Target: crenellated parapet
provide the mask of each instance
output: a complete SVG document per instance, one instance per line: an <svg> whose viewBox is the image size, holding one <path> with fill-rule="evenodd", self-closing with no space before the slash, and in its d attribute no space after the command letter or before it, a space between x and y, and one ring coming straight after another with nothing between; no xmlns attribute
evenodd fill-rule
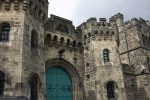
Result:
<svg viewBox="0 0 150 100"><path fill-rule="evenodd" d="M45 24L45 31L48 31L62 34L71 36L75 35L76 31L74 26L72 22L72 21L69 20L55 15L51 15L50 17Z"/></svg>
<svg viewBox="0 0 150 100"><path fill-rule="evenodd" d="M147 21L142 18L136 19L138 18L132 18L132 19L125 22L125 28L131 28L133 26L138 25L142 25L143 24L149 26L150 24L148 20Z"/></svg>
<svg viewBox="0 0 150 100"><path fill-rule="evenodd" d="M89 19L85 22L83 23L78 27L76 28L82 30L80 34L82 34L82 40L84 44L85 45L90 43L90 41L107 41L105 40L109 41L116 40L116 38L115 38L117 34L117 28L115 22L111 19L110 18L108 23L106 18L100 18L98 23L96 18L91 18Z"/></svg>
<svg viewBox="0 0 150 100"><path fill-rule="evenodd" d="M79 52L82 53L83 51L82 41L81 43L80 41L63 35L62 36L58 34L55 34L50 32L46 32L45 35L45 47L48 48L46 47L52 48L53 47L58 49L63 48L65 48L69 51Z"/></svg>
<svg viewBox="0 0 150 100"><path fill-rule="evenodd" d="M16 12L25 11L26 13L27 14L33 16L37 19L42 21L46 19L48 14L48 0L1 0L0 3L0 11L3 12L11 12L9 11L13 12L12 11Z"/></svg>

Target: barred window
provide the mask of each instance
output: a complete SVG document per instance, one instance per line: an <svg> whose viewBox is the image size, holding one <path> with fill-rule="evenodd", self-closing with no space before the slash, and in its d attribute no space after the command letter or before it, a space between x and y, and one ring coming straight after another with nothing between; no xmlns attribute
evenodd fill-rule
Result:
<svg viewBox="0 0 150 100"><path fill-rule="evenodd" d="M104 63L109 62L110 61L109 54L109 50L108 49L104 49L103 51L103 55Z"/></svg>
<svg viewBox="0 0 150 100"><path fill-rule="evenodd" d="M0 38L0 42L8 42L9 40L10 29L10 25L8 23L4 23L4 25L3 23L1 27Z"/></svg>

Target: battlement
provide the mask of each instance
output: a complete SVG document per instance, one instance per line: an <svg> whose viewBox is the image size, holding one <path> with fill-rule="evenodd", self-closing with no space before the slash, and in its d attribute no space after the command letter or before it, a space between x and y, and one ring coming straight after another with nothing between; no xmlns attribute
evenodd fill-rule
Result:
<svg viewBox="0 0 150 100"><path fill-rule="evenodd" d="M131 27L132 25L143 24L150 26L149 19L147 22L145 19L141 18L137 19L138 18L132 18L132 19L125 22L125 27L128 28L126 27Z"/></svg>
<svg viewBox="0 0 150 100"><path fill-rule="evenodd" d="M111 18L110 17L109 21L105 18L99 18L99 22L95 17L92 17L87 20L85 21L87 22L84 22L77 27L78 28L89 26L95 27L93 26L98 27L113 27L114 25L115 24L113 19Z"/></svg>
<svg viewBox="0 0 150 100"><path fill-rule="evenodd" d="M37 0L39 1L35 0L1 0L0 3L0 12L8 12L9 14L9 11L13 12L11 11L17 12L22 11L22 10L26 12L26 14L32 15L33 16L37 19L41 20L41 21L46 19L46 18L48 14L48 0Z"/></svg>
<svg viewBox="0 0 150 100"><path fill-rule="evenodd" d="M50 17L50 19L54 21L57 20L62 21L68 24L71 24L72 26L72 21L58 16L51 14Z"/></svg>
<svg viewBox="0 0 150 100"><path fill-rule="evenodd" d="M63 35L57 34L59 33L55 34L57 33L46 32L45 35L45 46L48 47L62 48L66 48L70 51L74 51L77 52L78 51L82 53L83 51L83 49L82 42L74 38L68 37Z"/></svg>
<svg viewBox="0 0 150 100"><path fill-rule="evenodd" d="M51 15L45 26L45 31L56 32L65 33L67 35L75 33L75 28L71 20L66 19L55 15Z"/></svg>

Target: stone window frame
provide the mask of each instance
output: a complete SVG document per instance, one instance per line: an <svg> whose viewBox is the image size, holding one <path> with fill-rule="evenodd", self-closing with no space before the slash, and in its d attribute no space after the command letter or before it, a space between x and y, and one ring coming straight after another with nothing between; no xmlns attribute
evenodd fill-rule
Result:
<svg viewBox="0 0 150 100"><path fill-rule="evenodd" d="M107 48L106 47L103 51L103 59L104 63L110 62L110 50Z"/></svg>
<svg viewBox="0 0 150 100"><path fill-rule="evenodd" d="M9 42L10 33L11 27L9 23L8 22L4 22L0 24L0 42Z"/></svg>

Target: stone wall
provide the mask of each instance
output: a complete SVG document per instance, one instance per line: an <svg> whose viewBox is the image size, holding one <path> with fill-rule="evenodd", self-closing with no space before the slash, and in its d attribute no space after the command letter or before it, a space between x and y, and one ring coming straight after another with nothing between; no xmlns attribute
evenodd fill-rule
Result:
<svg viewBox="0 0 150 100"><path fill-rule="evenodd" d="M123 71L128 73L124 73L124 81L126 85L125 86L127 94L128 99L135 100L145 100L149 98L148 96L149 92L147 90L149 87L149 80L148 82L149 74L149 65L148 58L150 57L149 40L149 35L150 29L146 22L146 21L141 18L139 19L133 18L132 20L125 23L125 27L124 28L119 34L120 43L119 50L120 54L121 62L125 64L129 64L129 67L125 68L127 69L131 71L131 67L135 68L134 69L134 72L129 73L129 71L128 72L124 69ZM126 83L131 83L131 85L129 84Z"/></svg>
<svg viewBox="0 0 150 100"><path fill-rule="evenodd" d="M9 41L7 42L0 42L0 64L1 62L0 68L4 73L6 77L6 81L7 80L5 84L4 95L15 96L21 95L21 83L22 65L22 49L23 39L24 21L24 17L25 17L23 12L19 11L9 10L7 11L1 8L0 13L0 20L1 28L4 22L5 24L5 22L10 24L10 28Z"/></svg>

